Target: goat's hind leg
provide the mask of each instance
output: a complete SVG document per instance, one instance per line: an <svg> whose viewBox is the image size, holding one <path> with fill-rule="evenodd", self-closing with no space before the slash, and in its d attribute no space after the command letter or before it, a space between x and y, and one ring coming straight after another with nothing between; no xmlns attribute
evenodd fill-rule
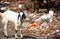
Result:
<svg viewBox="0 0 60 39"><path fill-rule="evenodd" d="M5 35L4 36L8 38L7 29L7 25L8 21L6 21L4 28L4 33Z"/></svg>

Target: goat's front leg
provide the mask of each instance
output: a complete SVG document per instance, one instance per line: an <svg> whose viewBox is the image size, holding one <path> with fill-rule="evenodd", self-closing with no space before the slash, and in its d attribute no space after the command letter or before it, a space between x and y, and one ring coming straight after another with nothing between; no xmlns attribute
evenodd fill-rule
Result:
<svg viewBox="0 0 60 39"><path fill-rule="evenodd" d="M23 38L22 30L22 26L23 22L21 22L20 27L21 27L20 30L20 35L21 39Z"/></svg>
<svg viewBox="0 0 60 39"><path fill-rule="evenodd" d="M15 23L15 39L18 39L17 32L17 23Z"/></svg>
<svg viewBox="0 0 60 39"><path fill-rule="evenodd" d="M20 29L20 37L23 38L22 29Z"/></svg>

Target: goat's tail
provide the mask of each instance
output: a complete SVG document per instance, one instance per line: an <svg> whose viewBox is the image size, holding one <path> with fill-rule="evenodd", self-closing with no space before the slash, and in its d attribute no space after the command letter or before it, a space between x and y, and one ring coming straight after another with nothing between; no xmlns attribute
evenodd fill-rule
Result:
<svg viewBox="0 0 60 39"><path fill-rule="evenodd" d="M0 13L0 20L2 17L2 13Z"/></svg>

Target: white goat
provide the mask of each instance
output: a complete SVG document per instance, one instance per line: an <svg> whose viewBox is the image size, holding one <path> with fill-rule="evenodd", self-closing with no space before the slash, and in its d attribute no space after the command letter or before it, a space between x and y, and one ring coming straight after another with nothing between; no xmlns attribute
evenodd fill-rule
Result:
<svg viewBox="0 0 60 39"><path fill-rule="evenodd" d="M17 30L17 25L19 21L19 26L21 22L20 21L20 16L18 21L18 17L19 13L14 12L10 10L8 10L6 11L4 13L0 13L0 15L1 15L3 19L2 20L3 23L5 23L4 29L4 33L7 37L8 36L7 31L7 27L8 21L10 21L14 23L15 25L15 30ZM17 32L15 35L15 38L17 38ZM22 15L22 12L20 12L20 15Z"/></svg>

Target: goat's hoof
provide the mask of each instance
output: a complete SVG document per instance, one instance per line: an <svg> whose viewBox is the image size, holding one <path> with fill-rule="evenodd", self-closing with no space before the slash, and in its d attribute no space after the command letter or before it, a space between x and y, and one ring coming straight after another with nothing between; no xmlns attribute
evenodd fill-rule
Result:
<svg viewBox="0 0 60 39"><path fill-rule="evenodd" d="M19 38L14 38L17 39Z"/></svg>
<svg viewBox="0 0 60 39"><path fill-rule="evenodd" d="M9 38L9 36L4 35L4 37Z"/></svg>

